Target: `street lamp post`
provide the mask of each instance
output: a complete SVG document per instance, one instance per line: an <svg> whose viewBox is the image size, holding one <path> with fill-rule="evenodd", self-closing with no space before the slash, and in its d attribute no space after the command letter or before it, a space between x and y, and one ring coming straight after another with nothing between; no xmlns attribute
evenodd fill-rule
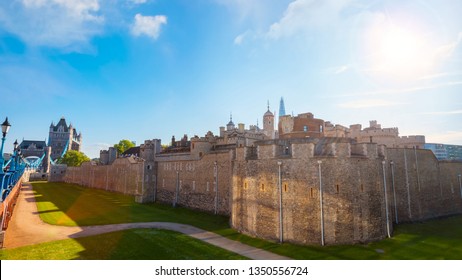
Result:
<svg viewBox="0 0 462 280"><path fill-rule="evenodd" d="M283 241L283 223L282 204L282 183L281 168L282 162L279 161L277 164L278 164L278 180L279 198L279 231L280 243L284 242Z"/></svg>
<svg viewBox="0 0 462 280"><path fill-rule="evenodd" d="M323 203L323 199L322 180L322 174L321 167L322 161L320 160L316 162L318 163L319 180L319 184L320 202L320 210L321 236L321 245L323 246L325 245L324 228L324 222Z"/></svg>
<svg viewBox="0 0 462 280"><path fill-rule="evenodd" d="M390 161L391 171L392 177L392 181L393 195L394 203L395 219L397 225L399 223L398 218L397 205L396 196L395 183L394 166L394 160Z"/></svg>
<svg viewBox="0 0 462 280"><path fill-rule="evenodd" d="M386 171L385 166L386 162L384 161L382 161L383 176L384 192L385 207L386 213L386 224L387 234L388 238L391 238L391 233L390 231L389 218L388 201L386 179Z"/></svg>
<svg viewBox="0 0 462 280"><path fill-rule="evenodd" d="M0 174L4 174L3 168L4 162L3 153L4 143L6 139L6 135L8 132L11 126L12 125L8 122L8 118L7 116L4 122L3 122L1 126L2 132L2 141L0 151Z"/></svg>
<svg viewBox="0 0 462 280"><path fill-rule="evenodd" d="M217 161L215 161L214 164L214 176L215 200L215 205L214 214L217 215L218 213L218 168Z"/></svg>
<svg viewBox="0 0 462 280"><path fill-rule="evenodd" d="M14 147L13 154L12 158L10 171L14 172L15 170L16 172L17 166L18 149L18 143L16 139L14 143L13 142Z"/></svg>
<svg viewBox="0 0 462 280"><path fill-rule="evenodd" d="M459 185L461 197L462 199L462 180L461 179L462 175L460 174L458 175Z"/></svg>

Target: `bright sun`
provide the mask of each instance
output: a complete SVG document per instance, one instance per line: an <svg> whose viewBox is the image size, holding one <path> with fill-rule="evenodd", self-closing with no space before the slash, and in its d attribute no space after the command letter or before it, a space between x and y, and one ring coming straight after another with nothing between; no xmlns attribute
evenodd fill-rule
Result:
<svg viewBox="0 0 462 280"><path fill-rule="evenodd" d="M370 27L365 38L365 47L367 71L374 76L387 79L391 79L399 81L404 81L421 77L430 71L432 66L431 60L430 42L421 32L390 23L383 22Z"/></svg>

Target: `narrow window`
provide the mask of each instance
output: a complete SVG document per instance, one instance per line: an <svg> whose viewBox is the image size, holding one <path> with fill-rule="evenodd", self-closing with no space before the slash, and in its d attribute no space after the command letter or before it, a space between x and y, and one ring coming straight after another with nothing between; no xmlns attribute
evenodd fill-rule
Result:
<svg viewBox="0 0 462 280"><path fill-rule="evenodd" d="M314 189L312 188L310 188L310 197L313 198L314 198Z"/></svg>
<svg viewBox="0 0 462 280"><path fill-rule="evenodd" d="M308 126L304 126L303 128L304 132L307 132L308 130Z"/></svg>
<svg viewBox="0 0 462 280"><path fill-rule="evenodd" d="M248 185L246 181L244 184L244 189L247 189Z"/></svg>
<svg viewBox="0 0 462 280"><path fill-rule="evenodd" d="M362 184L361 183L360 188L361 192L364 192L364 185Z"/></svg>
<svg viewBox="0 0 462 280"><path fill-rule="evenodd" d="M261 184L261 191L264 191L265 189L265 188L264 184Z"/></svg>
<svg viewBox="0 0 462 280"><path fill-rule="evenodd" d="M287 192L288 189L287 184L284 184L284 192Z"/></svg>
<svg viewBox="0 0 462 280"><path fill-rule="evenodd" d="M339 186L337 183L336 188L336 193L339 194Z"/></svg>

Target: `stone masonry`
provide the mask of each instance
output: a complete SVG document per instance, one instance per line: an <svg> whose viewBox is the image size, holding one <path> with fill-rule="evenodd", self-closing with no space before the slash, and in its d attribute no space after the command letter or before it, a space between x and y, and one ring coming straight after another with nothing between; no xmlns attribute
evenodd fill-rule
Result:
<svg viewBox="0 0 462 280"><path fill-rule="evenodd" d="M232 227L246 234L272 240L280 240L280 214L282 214L282 239L288 242L304 244L321 244L321 220L323 220L325 244L363 243L384 238L393 231L393 224L420 221L432 218L462 213L462 190L458 175L462 173L462 162L439 162L430 150L390 148L372 143L357 143L345 138L306 138L286 140L269 140L256 142L254 147L237 147L225 150L212 150L198 145L190 152L167 154L158 152L155 147L161 142L146 142L147 160L140 158L119 158L112 165L102 166L85 164L81 167L53 167L49 180L69 182L135 196L140 203L156 201L229 216ZM280 204L280 191L282 189L282 204ZM323 197L321 214L321 187ZM282 170L279 175L279 162Z"/></svg>

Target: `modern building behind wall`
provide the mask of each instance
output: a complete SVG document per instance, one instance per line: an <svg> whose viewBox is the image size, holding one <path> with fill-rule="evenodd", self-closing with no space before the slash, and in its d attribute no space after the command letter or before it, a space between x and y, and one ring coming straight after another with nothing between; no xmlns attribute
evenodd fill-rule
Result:
<svg viewBox="0 0 462 280"><path fill-rule="evenodd" d="M462 161L462 146L460 145L450 145L444 144L430 143L426 143L424 146L425 149L433 150L432 151L438 160Z"/></svg>

